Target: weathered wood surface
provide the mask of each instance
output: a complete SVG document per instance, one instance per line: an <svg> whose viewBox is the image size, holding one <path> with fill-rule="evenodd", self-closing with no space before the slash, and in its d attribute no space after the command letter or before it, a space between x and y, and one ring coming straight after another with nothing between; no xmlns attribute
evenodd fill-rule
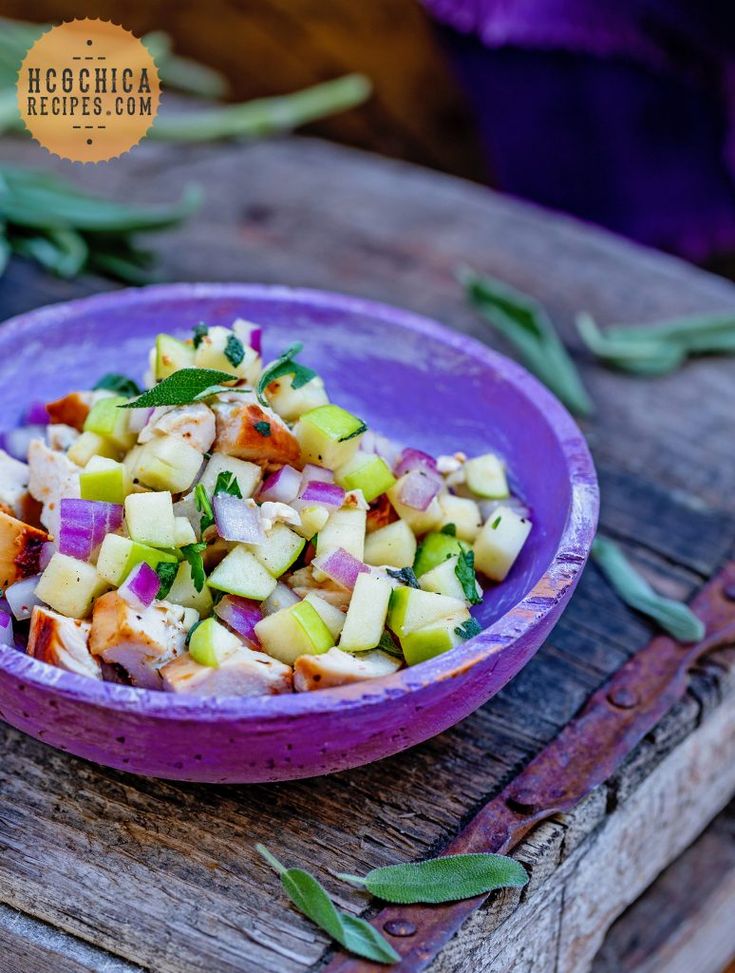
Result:
<svg viewBox="0 0 735 973"><path fill-rule="evenodd" d="M652 629L618 602L591 567L565 616L537 657L503 693L457 727L404 755L328 779L255 787L204 787L132 778L56 753L6 727L0 729L0 902L155 973L301 971L319 962L327 947L326 938L285 905L273 877L252 850L262 840L289 862L309 863L347 908L357 911L368 905L359 893L337 885L329 870L361 871L371 866L425 856L445 843L468 816L517 772L570 719L593 689L649 638ZM733 286L680 264L453 179L306 140L293 139L253 146L187 150L144 145L112 166L84 168L83 181L126 199L167 199L189 181L207 188L206 208L182 231L161 236L165 279L233 279L308 285L352 292L414 308L494 343L483 324L463 303L452 273L458 264L471 263L539 296L569 333L571 314L583 306L605 323L733 306ZM600 414L586 427L602 477L604 527L624 542L639 565L669 593L686 597L723 562L735 540L733 360L694 362L678 375L651 382L622 377L585 362L585 374ZM547 824L518 851L533 872L523 908L535 903L540 931L570 907L562 893L565 863L578 854L580 876L593 831L608 826L667 759L716 717L721 696L732 693L732 655L724 650L695 677L690 693L608 785L563 821ZM90 279L69 284L44 278L17 262L0 282L0 316L109 285ZM435 965L466 970L476 944L472 923L479 922L485 938L504 921L526 928L517 899L508 894L475 917ZM730 796L713 789L691 813L686 840L691 840ZM48 156L26 143L2 143L2 157L48 165ZM533 968L547 968L543 943L521 936L511 940ZM655 862L661 868L684 847L671 840ZM506 964L487 969L517 968L518 951ZM79 169L57 166L79 180Z"/></svg>

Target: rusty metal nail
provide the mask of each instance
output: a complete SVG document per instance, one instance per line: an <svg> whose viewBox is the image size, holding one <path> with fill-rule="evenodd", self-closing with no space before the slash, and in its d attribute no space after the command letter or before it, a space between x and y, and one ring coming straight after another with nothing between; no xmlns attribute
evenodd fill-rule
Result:
<svg viewBox="0 0 735 973"><path fill-rule="evenodd" d="M417 928L414 924L407 920L388 920L383 926L384 931L390 935L396 937L408 937L412 936L417 932Z"/></svg>
<svg viewBox="0 0 735 973"><path fill-rule="evenodd" d="M629 709L635 707L639 701L639 697L634 691L627 687L622 686L612 690L607 696L608 702L617 707L623 709Z"/></svg>
<svg viewBox="0 0 735 973"><path fill-rule="evenodd" d="M730 582L723 587L723 593L724 597L730 600L735 601L735 582Z"/></svg>

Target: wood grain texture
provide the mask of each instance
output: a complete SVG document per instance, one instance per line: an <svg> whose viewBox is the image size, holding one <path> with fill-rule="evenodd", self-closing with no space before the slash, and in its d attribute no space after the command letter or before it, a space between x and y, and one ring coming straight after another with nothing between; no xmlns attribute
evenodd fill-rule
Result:
<svg viewBox="0 0 735 973"><path fill-rule="evenodd" d="M0 733L0 901L156 973L301 971L319 962L327 940L284 903L275 879L252 850L262 840L289 863L309 864L347 910L362 911L368 903L358 892L336 884L329 870L361 872L370 867L425 856L445 843L464 821L551 740L597 686L652 635L649 623L627 610L590 567L566 614L536 658L506 690L462 724L408 753L334 778L273 786L203 787L135 779L57 753L3 726ZM547 302L568 336L572 312L586 306L605 324L733 305L735 293L731 285L605 235L446 177L309 140L292 139L217 150L141 146L114 166L84 170L83 181L125 199L171 199L187 182L198 181L207 189L206 207L182 231L160 235L165 279L233 279L308 285L352 292L414 308L495 344L495 338L464 303L453 276L457 264L470 263L526 289ZM735 540L732 359L693 363L676 376L656 381L635 381L584 362L586 380L600 408L586 428L602 474L604 523L652 580L672 594L685 598L718 566ZM618 812L730 691L731 658L724 651L696 677L690 695L641 747L614 779L559 827L552 823L522 848L539 894L567 909L554 892L565 861L586 849L589 834ZM110 285L91 279L70 283L43 278L20 261L0 281L0 316ZM49 164L42 150L21 141L2 144L4 158ZM493 928L505 918L526 927L511 896ZM456 940L467 959L475 942L469 929ZM80 180L77 168L57 164L70 178ZM543 961L528 944L528 964ZM538 920L553 925L551 907ZM682 849L670 842L667 855Z"/></svg>

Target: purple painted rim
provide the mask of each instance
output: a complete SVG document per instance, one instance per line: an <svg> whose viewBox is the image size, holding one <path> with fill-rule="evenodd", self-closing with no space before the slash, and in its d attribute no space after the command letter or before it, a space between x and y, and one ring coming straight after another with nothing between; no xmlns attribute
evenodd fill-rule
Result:
<svg viewBox="0 0 735 973"><path fill-rule="evenodd" d="M460 351L468 352L498 373L541 411L562 448L571 489L570 511L554 558L544 569L543 577L511 610L471 640L445 654L382 679L308 693L262 697L190 697L106 683L63 671L0 645L0 669L22 680L79 703L137 715L208 722L222 719L255 720L287 719L379 703L383 700L408 694L467 672L490 655L502 656L519 638L542 623L554 611L565 590L574 586L583 568L595 534L599 507L599 493L594 465L585 438L572 417L551 392L521 366L473 338L416 313L358 297L319 290L271 285L204 283L180 283L119 290L43 307L7 320L1 327L12 327L19 337L75 316L80 311L102 311L111 306L119 309L144 303L151 297L163 299L239 297L245 299L294 300L306 305L368 315L386 323L438 340Z"/></svg>

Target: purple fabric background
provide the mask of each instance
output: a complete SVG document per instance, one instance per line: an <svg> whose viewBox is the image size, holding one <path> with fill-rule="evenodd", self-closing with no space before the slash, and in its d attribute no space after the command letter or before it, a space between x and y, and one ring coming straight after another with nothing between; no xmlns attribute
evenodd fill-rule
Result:
<svg viewBox="0 0 735 973"><path fill-rule="evenodd" d="M501 189L596 222L641 241L698 260L735 247L735 138L732 123L735 119L735 4L716 0L616 0L615 4L594 0L422 0L440 24L440 34L474 109L495 180Z"/></svg>

